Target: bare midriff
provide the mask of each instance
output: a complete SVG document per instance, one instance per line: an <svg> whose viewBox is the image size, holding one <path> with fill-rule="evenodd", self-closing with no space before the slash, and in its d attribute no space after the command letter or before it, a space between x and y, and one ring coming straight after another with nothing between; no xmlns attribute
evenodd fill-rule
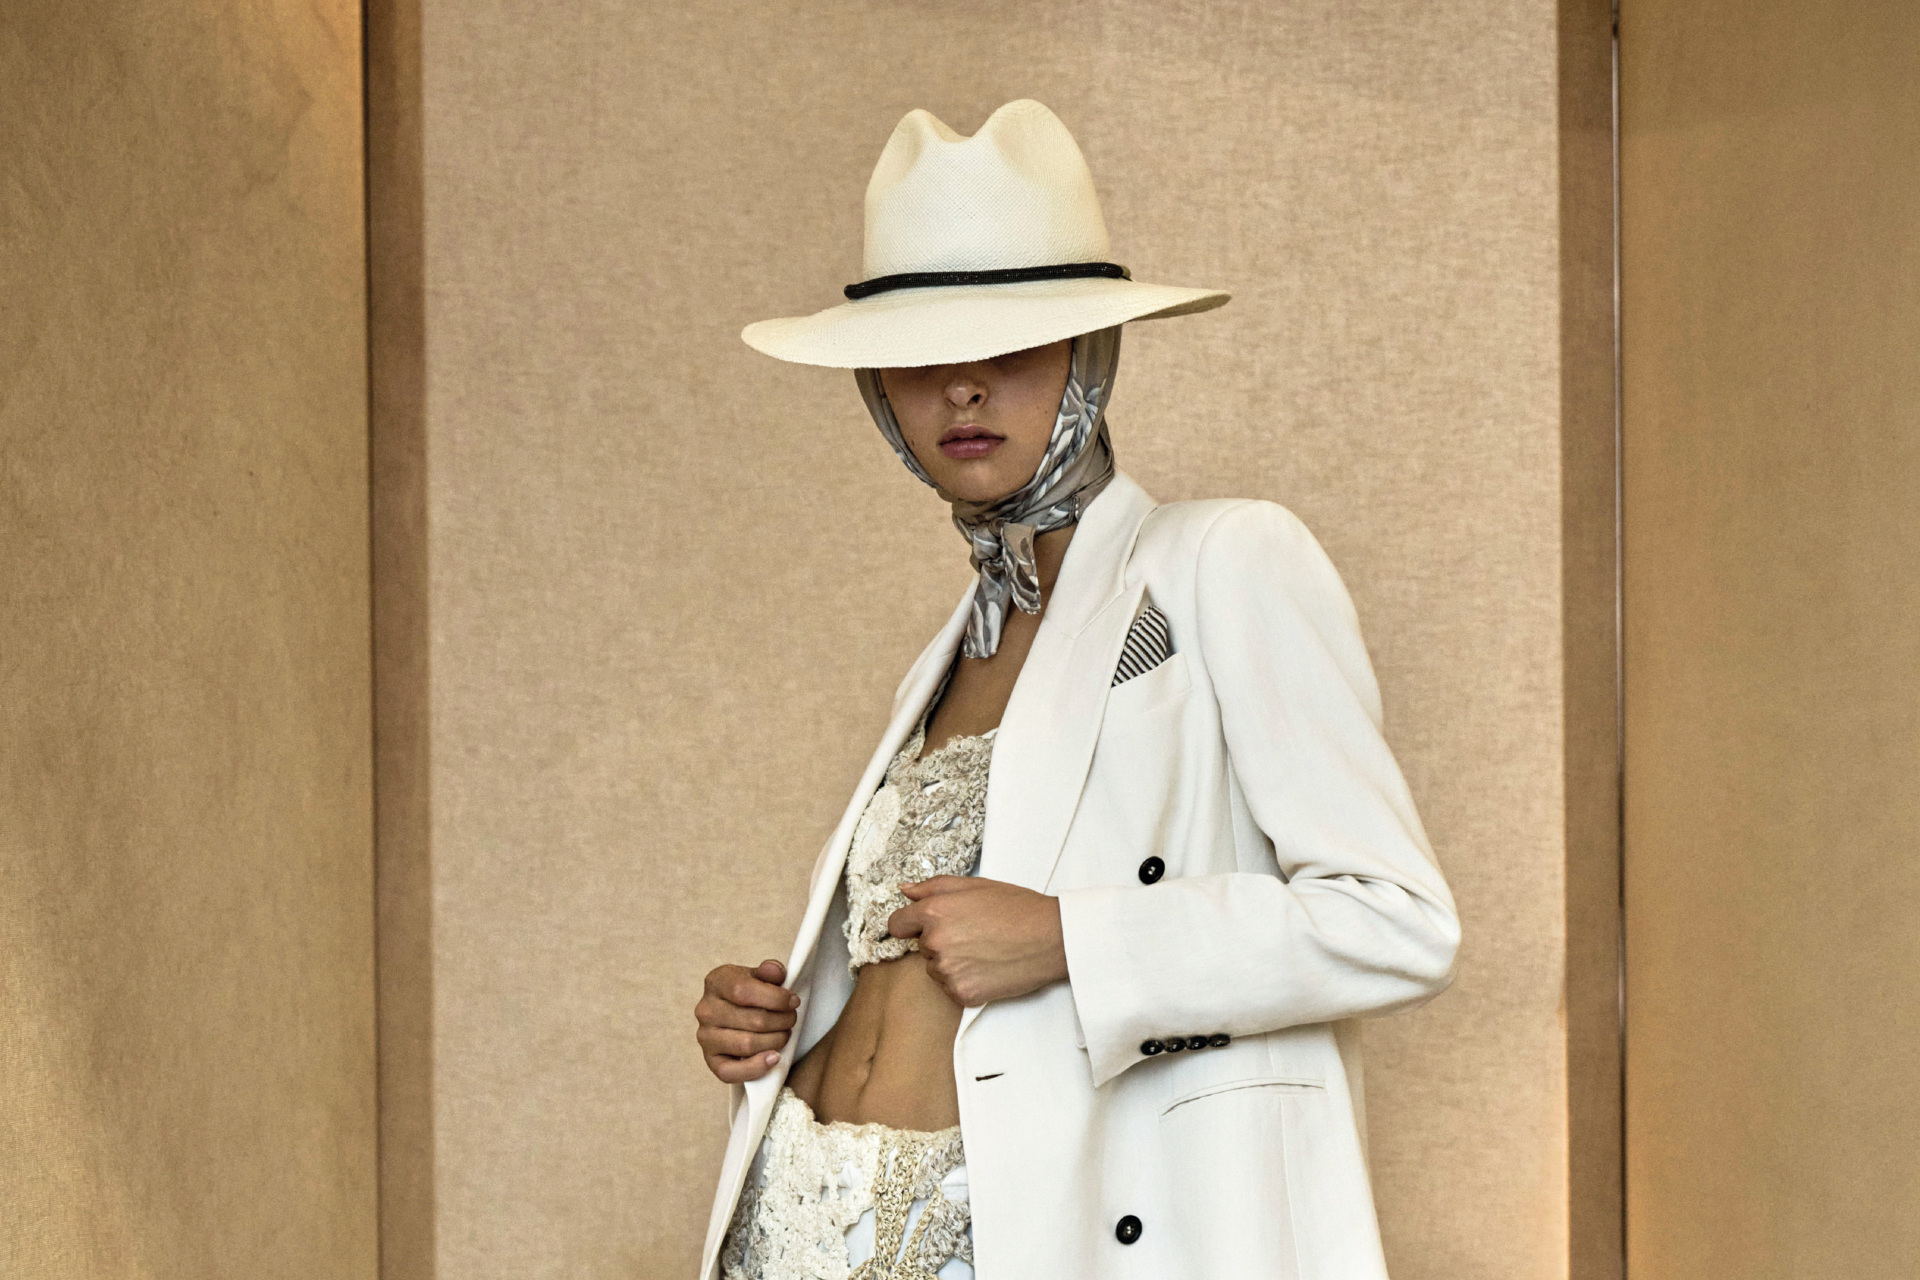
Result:
<svg viewBox="0 0 1920 1280"><path fill-rule="evenodd" d="M953 1052L961 1011L927 972L924 958L916 951L899 959L868 964L858 970L854 991L833 1028L797 1062L786 1082L822 1122L877 1123L900 1129L935 1131L959 1124L957 1092L953 1074Z"/></svg>

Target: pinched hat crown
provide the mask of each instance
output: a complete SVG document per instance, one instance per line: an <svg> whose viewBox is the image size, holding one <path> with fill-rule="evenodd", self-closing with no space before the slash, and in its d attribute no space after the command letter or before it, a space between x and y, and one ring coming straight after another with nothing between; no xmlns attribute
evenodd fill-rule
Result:
<svg viewBox="0 0 1920 1280"><path fill-rule="evenodd" d="M992 270L1105 260L1111 248L1090 171L1074 139L1054 113L1038 102L1020 99L998 109L972 137L962 136L925 110L913 110L898 123L876 166L866 192L863 278L869 280L903 273Z"/></svg>

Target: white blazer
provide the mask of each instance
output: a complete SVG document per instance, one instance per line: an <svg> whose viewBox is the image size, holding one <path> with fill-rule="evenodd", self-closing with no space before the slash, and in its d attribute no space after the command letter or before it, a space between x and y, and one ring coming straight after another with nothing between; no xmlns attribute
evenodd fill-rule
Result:
<svg viewBox="0 0 1920 1280"><path fill-rule="evenodd" d="M992 757L980 874L1059 897L1070 982L963 1012L953 1048L979 1280L1382 1280L1386 1276L1367 1173L1357 1018L1417 1006L1449 984L1460 933L1453 903L1381 729L1378 690L1349 598L1332 564L1298 518L1271 502L1228 500L1157 504L1123 474L1085 512L1005 713ZM891 721L840 824L820 855L788 970L801 1001L794 1038L776 1070L734 1092L732 1132L707 1232L702 1278L713 1278L724 1234L786 1072L836 1021L851 991L844 935L843 863L859 815L949 667L968 614L966 599L900 685ZM1174 656L1116 687L1112 680L1129 627L1148 600L1170 620ZM1149 1053L1174 1037L1232 1037L1225 1046Z"/></svg>

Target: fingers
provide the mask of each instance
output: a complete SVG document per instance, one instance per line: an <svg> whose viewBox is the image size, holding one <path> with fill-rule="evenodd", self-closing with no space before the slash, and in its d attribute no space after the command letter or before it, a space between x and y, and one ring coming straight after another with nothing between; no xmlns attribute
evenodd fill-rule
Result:
<svg viewBox="0 0 1920 1280"><path fill-rule="evenodd" d="M721 1081L731 1084L744 1083L764 1076L777 1065L795 1022L799 996L782 986L787 971L778 961L768 960L751 970L739 965L720 966L707 974L703 996L696 1004L697 1038L709 1070Z"/></svg>
<svg viewBox="0 0 1920 1280"><path fill-rule="evenodd" d="M718 1056L741 1059L774 1053L783 1048L789 1037L786 1031L760 1033L703 1025L697 1031L697 1040L709 1057Z"/></svg>
<svg viewBox="0 0 1920 1280"><path fill-rule="evenodd" d="M782 1011L796 1009L800 1000L796 994L760 975L777 969L784 978L784 968L773 961L766 961L755 971L736 965L722 965L709 973L706 980L706 994L737 1006Z"/></svg>
<svg viewBox="0 0 1920 1280"><path fill-rule="evenodd" d="M910 901L917 902L942 894L979 889L1000 883L972 877L941 875L923 881L900 884L900 890Z"/></svg>
<svg viewBox="0 0 1920 1280"><path fill-rule="evenodd" d="M976 1002L973 997L973 984L960 979L938 955L930 957L925 967L926 973L953 1004L963 1009Z"/></svg>
<svg viewBox="0 0 1920 1280"><path fill-rule="evenodd" d="M795 1025L796 1015L792 1010L774 1011L757 1008L740 1006L708 994L696 1003L695 1014L697 1022L703 1026L712 1026L724 1029L757 1032L787 1031Z"/></svg>
<svg viewBox="0 0 1920 1280"><path fill-rule="evenodd" d="M706 1060L709 1070L722 1082L730 1084L740 1084L763 1077L779 1062L778 1053L766 1053L751 1058L743 1059L731 1058L720 1055L707 1055Z"/></svg>
<svg viewBox="0 0 1920 1280"><path fill-rule="evenodd" d="M926 909L915 903L890 913L888 920L888 934L895 938L910 938L920 936L924 930L927 913Z"/></svg>
<svg viewBox="0 0 1920 1280"><path fill-rule="evenodd" d="M899 887L902 894L910 900L910 905L895 912L889 918L889 934L894 937L922 937L924 948L928 926L944 909L937 901L948 895L1005 887L1002 882L962 876L942 875L918 882L902 883Z"/></svg>

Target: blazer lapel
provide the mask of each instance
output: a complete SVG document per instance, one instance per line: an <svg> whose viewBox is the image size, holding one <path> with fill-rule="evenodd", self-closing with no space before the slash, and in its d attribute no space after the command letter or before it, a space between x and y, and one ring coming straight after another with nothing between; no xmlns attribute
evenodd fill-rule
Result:
<svg viewBox="0 0 1920 1280"><path fill-rule="evenodd" d="M1035 640L1006 709L992 759L980 875L1044 891L1074 815L1096 743L1114 669L1144 588L1124 586L1125 565L1152 500L1130 478L1120 474L1090 507L1077 530Z"/></svg>
<svg viewBox="0 0 1920 1280"><path fill-rule="evenodd" d="M1138 585L1112 595L1077 634L1059 628L1049 637L1037 635L1003 719L992 757L980 876L1045 891L1079 802L1097 740L1116 663L1145 586Z"/></svg>
<svg viewBox="0 0 1920 1280"><path fill-rule="evenodd" d="M1044 892L1062 850L1086 780L1119 656L1145 586L1125 586L1125 567L1142 523L1156 503L1122 472L1090 506L1074 536L1042 622L1004 714L991 761L980 875ZM963 1035L981 1010L972 1006L963 1012L957 1035Z"/></svg>

